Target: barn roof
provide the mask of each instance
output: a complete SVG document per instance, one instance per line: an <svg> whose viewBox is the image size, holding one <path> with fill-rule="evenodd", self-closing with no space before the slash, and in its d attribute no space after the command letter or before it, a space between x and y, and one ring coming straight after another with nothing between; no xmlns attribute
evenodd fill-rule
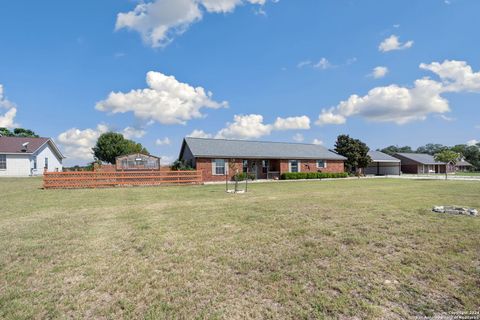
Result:
<svg viewBox="0 0 480 320"><path fill-rule="evenodd" d="M45 138L17 137L10 137L0 136L0 153L13 154L32 154L36 152L47 143L50 143L53 148L58 154L59 158L65 158L60 151L53 141L49 138Z"/></svg>
<svg viewBox="0 0 480 320"><path fill-rule="evenodd" d="M368 153L373 162L400 162L400 160L382 152L378 151L370 150Z"/></svg>
<svg viewBox="0 0 480 320"><path fill-rule="evenodd" d="M210 139L186 137L182 145L182 149L180 154L181 159L186 144L195 158L201 157L212 158L218 157L223 158L282 159L315 159L338 160L346 160L346 158L331 151L319 145L310 144L277 142L255 141L216 139Z"/></svg>

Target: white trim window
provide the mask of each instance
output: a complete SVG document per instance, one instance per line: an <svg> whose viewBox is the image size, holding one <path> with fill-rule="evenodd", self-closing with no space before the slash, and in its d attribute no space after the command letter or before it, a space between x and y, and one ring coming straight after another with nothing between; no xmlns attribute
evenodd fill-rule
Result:
<svg viewBox="0 0 480 320"><path fill-rule="evenodd" d="M6 155L4 154L0 154L0 170L6 170L7 168L7 164Z"/></svg>
<svg viewBox="0 0 480 320"><path fill-rule="evenodd" d="M290 160L289 163L289 172L293 173L300 172L300 161L298 160Z"/></svg>
<svg viewBox="0 0 480 320"><path fill-rule="evenodd" d="M212 174L215 175L226 175L228 172L227 166L228 162L224 159L212 159Z"/></svg>
<svg viewBox="0 0 480 320"><path fill-rule="evenodd" d="M317 167L318 168L327 168L327 161L325 160L318 160L316 161Z"/></svg>

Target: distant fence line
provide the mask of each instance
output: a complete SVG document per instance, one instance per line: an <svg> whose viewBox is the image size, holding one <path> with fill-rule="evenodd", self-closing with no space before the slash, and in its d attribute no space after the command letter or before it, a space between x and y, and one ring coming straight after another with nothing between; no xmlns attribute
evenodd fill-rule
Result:
<svg viewBox="0 0 480 320"><path fill-rule="evenodd" d="M92 188L126 187L133 186L179 185L196 184L202 184L202 175L201 171L127 171L105 172L85 172L48 172L44 173L43 182L44 189L69 189Z"/></svg>

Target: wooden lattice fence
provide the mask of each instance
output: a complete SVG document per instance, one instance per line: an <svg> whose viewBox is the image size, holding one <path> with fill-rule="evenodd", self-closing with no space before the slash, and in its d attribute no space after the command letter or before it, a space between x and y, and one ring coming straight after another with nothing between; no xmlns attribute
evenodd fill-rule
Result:
<svg viewBox="0 0 480 320"><path fill-rule="evenodd" d="M88 188L98 188L119 187L140 186L173 185L199 184L203 183L201 171L127 171L105 172L44 172L43 183L44 189L65 189Z"/></svg>

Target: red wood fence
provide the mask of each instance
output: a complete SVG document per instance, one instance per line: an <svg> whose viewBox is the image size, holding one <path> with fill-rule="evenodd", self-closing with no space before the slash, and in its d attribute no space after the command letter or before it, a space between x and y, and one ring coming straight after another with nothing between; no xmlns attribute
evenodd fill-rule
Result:
<svg viewBox="0 0 480 320"><path fill-rule="evenodd" d="M139 186L172 185L202 184L202 175L201 171L127 171L105 172L44 172L43 185L45 189L64 189L87 188L97 188L118 187Z"/></svg>

